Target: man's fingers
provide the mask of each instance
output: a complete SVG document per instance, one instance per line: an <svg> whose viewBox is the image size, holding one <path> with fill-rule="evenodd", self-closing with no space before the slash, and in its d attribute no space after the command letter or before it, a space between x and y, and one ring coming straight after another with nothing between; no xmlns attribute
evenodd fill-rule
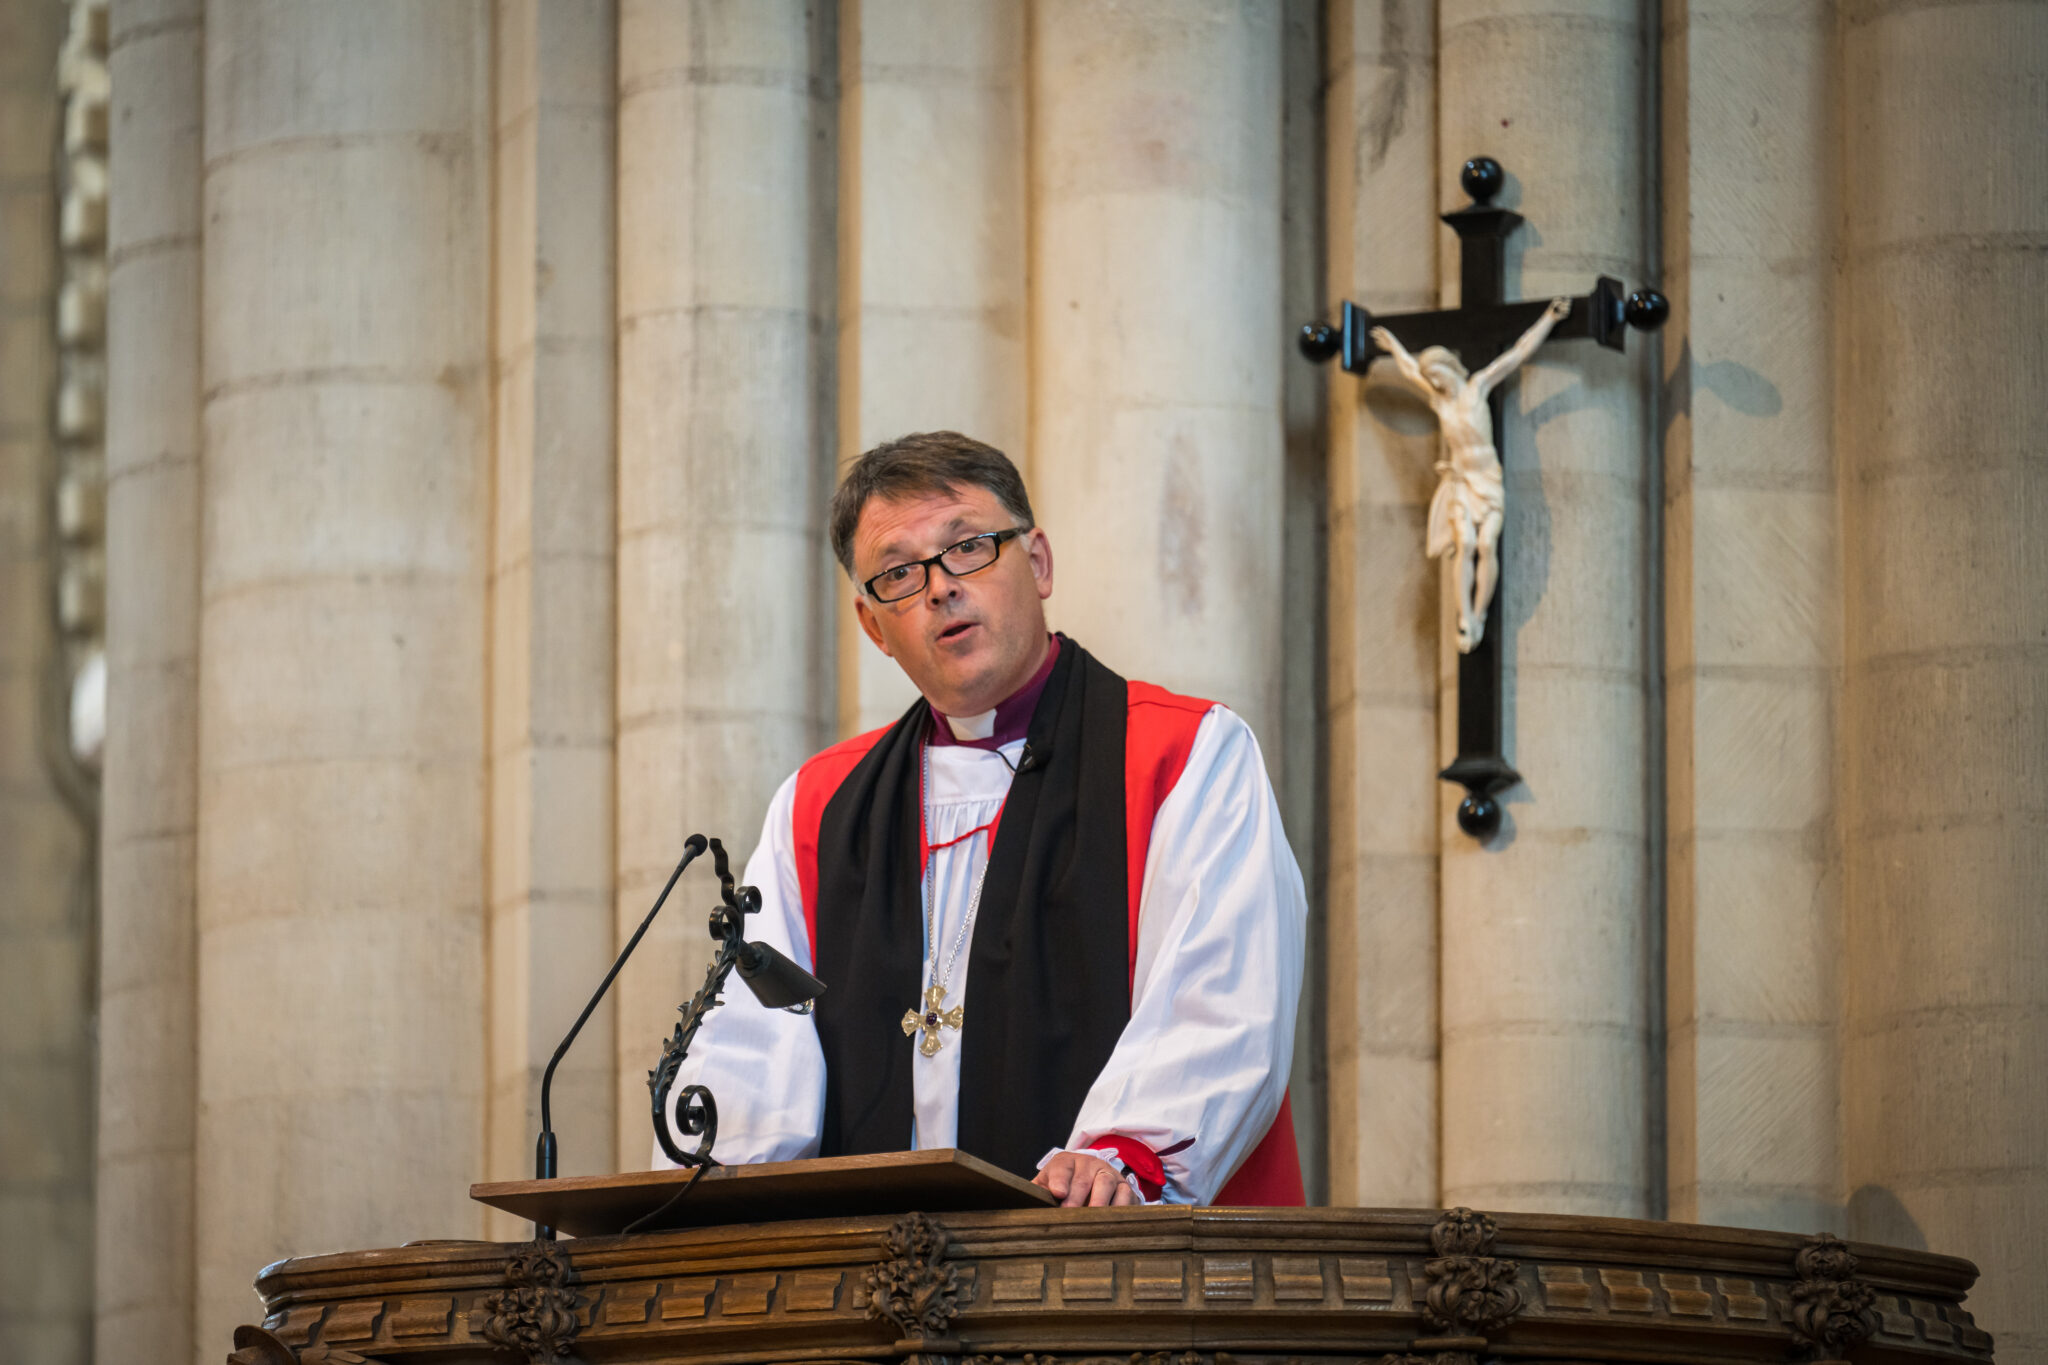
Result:
<svg viewBox="0 0 2048 1365"><path fill-rule="evenodd" d="M1034 1182L1059 1199L1061 1207L1101 1207L1137 1204L1141 1202L1126 1179L1110 1164L1092 1156L1075 1153L1060 1153L1034 1176Z"/></svg>

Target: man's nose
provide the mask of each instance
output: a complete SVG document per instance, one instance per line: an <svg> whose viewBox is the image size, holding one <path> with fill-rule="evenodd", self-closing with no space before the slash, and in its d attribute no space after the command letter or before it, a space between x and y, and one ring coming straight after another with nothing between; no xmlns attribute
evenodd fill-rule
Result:
<svg viewBox="0 0 2048 1365"><path fill-rule="evenodd" d="M936 606L958 595L960 591L959 580L939 563L932 563L927 570L926 598L929 604Z"/></svg>

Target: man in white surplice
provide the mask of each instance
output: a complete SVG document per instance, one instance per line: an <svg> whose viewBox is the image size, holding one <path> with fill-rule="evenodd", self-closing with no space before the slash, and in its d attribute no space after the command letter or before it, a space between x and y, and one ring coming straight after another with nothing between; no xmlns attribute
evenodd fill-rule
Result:
<svg viewBox="0 0 2048 1365"><path fill-rule="evenodd" d="M1300 1203L1300 1177L1284 1102L1302 973L1305 897L1256 740L1228 708L1118 679L1071 640L1047 634L1044 603L1053 590L1053 552L1014 467L997 450L953 433L922 433L876 448L851 467L832 504L832 546L853 583L864 632L916 685L925 703L893 726L827 749L779 787L744 877L762 896L748 930L827 981L816 1017L765 1009L740 989L708 1016L672 1092L703 1083L719 1098L718 1158L728 1163L786 1160L851 1149L965 1147L992 1117L962 1110L963 1066L1001 1068L967 1086L1009 1128L1045 1123L1035 1180L1068 1205L1152 1202ZM1096 988L1100 1066L1062 1088L1055 1061L1040 1088L1027 1095L1031 1013L1071 1004L1014 998L1032 980L1058 993L1073 973L1054 960L1036 970L1007 948L979 970L1017 975L986 985L968 970L996 947L974 937L984 893L992 913L1052 915L1054 959L1071 923L1090 938ZM1092 901L1064 906L1061 879L1031 868L1024 814L1003 815L1014 787L1043 779L1048 794L1015 805L1045 812L1070 788L1084 813L1094 790L1126 803L1129 868L1097 867ZM853 1007L874 959L876 914L899 915L903 992L922 946L915 998L871 1001L858 1029L827 1010ZM896 869L901 895L872 894L839 851L914 847L922 866ZM919 790L917 843L872 832L893 781ZM1003 1014L1008 1063L962 1044ZM893 1075L909 1112L867 1118ZM1093 857L1085 814L1057 857ZM992 856L1029 885L985 888ZM1123 731L1124 755L1070 739ZM1120 907L1127 879L1133 928Z"/></svg>

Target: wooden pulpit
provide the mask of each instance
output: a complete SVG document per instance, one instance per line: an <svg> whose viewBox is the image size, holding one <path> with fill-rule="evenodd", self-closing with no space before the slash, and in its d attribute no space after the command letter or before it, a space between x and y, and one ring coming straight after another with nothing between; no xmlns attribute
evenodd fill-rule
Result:
<svg viewBox="0 0 2048 1365"><path fill-rule="evenodd" d="M1977 1268L1963 1259L1815 1236L1603 1218L1416 1210L1048 1207L1043 1191L957 1152L924 1152L715 1170L683 1193L685 1171L476 1186L476 1197L574 1235L522 1243L439 1242L279 1261L257 1279L267 1316L236 1333L233 1365L540 1365L563 1360L734 1365L1195 1365L1477 1365L1495 1362L1853 1362L1857 1365L1983 1365L1994 1345L1963 1305Z"/></svg>

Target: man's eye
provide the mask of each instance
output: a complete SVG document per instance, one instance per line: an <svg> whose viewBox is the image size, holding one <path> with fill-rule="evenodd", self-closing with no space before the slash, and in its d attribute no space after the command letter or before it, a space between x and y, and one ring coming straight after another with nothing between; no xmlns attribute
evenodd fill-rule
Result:
<svg viewBox="0 0 2048 1365"><path fill-rule="evenodd" d="M903 565L887 569L879 576L882 582L893 585L902 583L912 576L915 566Z"/></svg>

